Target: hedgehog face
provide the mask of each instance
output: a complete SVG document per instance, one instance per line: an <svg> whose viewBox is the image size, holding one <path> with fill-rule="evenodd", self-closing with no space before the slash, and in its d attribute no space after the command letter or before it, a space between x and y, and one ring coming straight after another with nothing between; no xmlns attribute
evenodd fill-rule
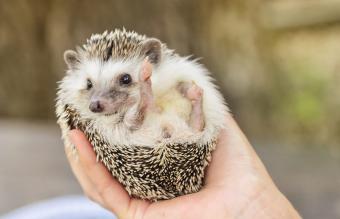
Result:
<svg viewBox="0 0 340 219"><path fill-rule="evenodd" d="M140 86L138 82L139 74L141 70L142 60L135 58L136 59L122 60L111 60L104 62L98 59L85 59L81 61L78 64L76 69L70 69L63 85L68 87L65 90L69 91L68 102L78 109L82 115L92 119L98 118L98 116L122 116L131 107L139 102L140 98Z"/></svg>
<svg viewBox="0 0 340 219"><path fill-rule="evenodd" d="M89 110L93 113L100 114L107 116L124 113L128 108L137 103L139 98L138 85L138 76L139 68L134 65L131 65L131 61L127 62L119 62L113 62L105 63L98 67L93 73L89 73L86 82L86 90L82 90L82 92L88 99L89 104L88 105Z"/></svg>
<svg viewBox="0 0 340 219"><path fill-rule="evenodd" d="M121 119L129 108L140 102L140 84L138 83L139 75L141 71L142 62L147 56L153 65L158 65L161 59L162 53L162 46L159 40L152 38L147 38L134 32L116 30L115 32L91 35L91 37L83 47L78 47L77 51L69 50L64 53L64 58L68 68L67 74L60 86L64 101L79 111L83 118L95 120L101 117L105 118L110 117Z"/></svg>

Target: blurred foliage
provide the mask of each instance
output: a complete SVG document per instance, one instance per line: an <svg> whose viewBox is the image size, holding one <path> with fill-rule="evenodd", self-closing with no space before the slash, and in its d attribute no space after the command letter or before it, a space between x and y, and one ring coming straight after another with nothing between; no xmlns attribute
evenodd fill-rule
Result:
<svg viewBox="0 0 340 219"><path fill-rule="evenodd" d="M283 14L267 12L285 5L266 5L280 1L252 0L188 0L184 1L176 0L163 1L155 0L111 0L29 0L0 0L0 116L5 117L47 119L54 119L54 101L56 89L56 82L62 78L65 67L62 57L63 51L82 44L90 34L122 27L159 38L182 55L193 54L197 57L203 57L202 62L211 70L240 124L250 136L256 138L285 141L298 144L329 145L337 146L340 139L340 94L338 86L340 81L338 54L340 50L340 26L336 21L335 7L329 7L326 1L314 1L318 7L320 2L328 7L318 9L316 18L311 12L307 17L302 17L304 8L296 12L299 8L293 5L286 8ZM290 8L294 8L294 19L285 19L284 15L289 13ZM290 2L309 4L307 0L289 1ZM322 17L331 9L333 16ZM322 20L316 25L312 25L317 19ZM310 4L308 10L313 12Z"/></svg>

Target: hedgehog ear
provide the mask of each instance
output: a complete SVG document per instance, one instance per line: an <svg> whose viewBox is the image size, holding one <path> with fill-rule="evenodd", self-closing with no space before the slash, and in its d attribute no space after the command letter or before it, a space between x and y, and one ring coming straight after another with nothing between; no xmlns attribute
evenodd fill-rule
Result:
<svg viewBox="0 0 340 219"><path fill-rule="evenodd" d="M153 38L145 40L142 44L142 55L148 57L151 63L153 64L157 64L160 62L161 56L161 42L157 39Z"/></svg>
<svg viewBox="0 0 340 219"><path fill-rule="evenodd" d="M69 68L70 69L75 69L76 65L79 64L80 60L79 62L79 57L78 53L72 50L66 50L64 53L64 58L65 62Z"/></svg>

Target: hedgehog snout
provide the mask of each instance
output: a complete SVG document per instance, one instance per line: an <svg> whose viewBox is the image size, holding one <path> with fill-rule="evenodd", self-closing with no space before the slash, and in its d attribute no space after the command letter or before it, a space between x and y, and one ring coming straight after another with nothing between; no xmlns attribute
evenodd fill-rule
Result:
<svg viewBox="0 0 340 219"><path fill-rule="evenodd" d="M96 101L92 101L89 106L89 108L92 112L97 113L103 112L104 108L103 102L102 104L100 100L94 100Z"/></svg>

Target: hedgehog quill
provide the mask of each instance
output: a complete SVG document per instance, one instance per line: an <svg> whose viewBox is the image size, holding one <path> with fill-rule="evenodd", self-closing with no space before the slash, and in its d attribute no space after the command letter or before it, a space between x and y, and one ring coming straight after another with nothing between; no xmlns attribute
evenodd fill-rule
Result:
<svg viewBox="0 0 340 219"><path fill-rule="evenodd" d="M67 134L70 129L78 129L83 131L91 143L98 159L103 163L112 174L125 188L130 196L153 201L169 199L179 196L196 192L201 189L204 183L204 171L211 159L211 153L216 145L216 139L221 129L225 126L224 119L228 109L222 96L212 81L208 70L196 61L180 56L157 39L148 37L130 31L116 29L115 31L92 35L82 47L77 47L76 51L68 50L64 53L64 58L68 68L65 76L60 82L57 95L56 112L65 146L75 148L70 142Z"/></svg>

